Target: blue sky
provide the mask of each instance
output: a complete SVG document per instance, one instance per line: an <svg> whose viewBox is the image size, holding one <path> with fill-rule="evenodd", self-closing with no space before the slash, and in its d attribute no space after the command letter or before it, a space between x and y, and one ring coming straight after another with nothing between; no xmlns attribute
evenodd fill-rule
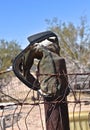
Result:
<svg viewBox="0 0 90 130"><path fill-rule="evenodd" d="M47 29L47 25L45 21L45 19L49 19L51 20L55 17L56 17L63 22L67 22L65 23L71 22L76 25L78 25L80 20L80 17L86 15L87 17L88 24L90 25L90 0L0 0L0 39L4 39L8 41L15 40L20 44L22 48L24 48L30 43L26 40L28 36L39 32L44 31Z"/></svg>

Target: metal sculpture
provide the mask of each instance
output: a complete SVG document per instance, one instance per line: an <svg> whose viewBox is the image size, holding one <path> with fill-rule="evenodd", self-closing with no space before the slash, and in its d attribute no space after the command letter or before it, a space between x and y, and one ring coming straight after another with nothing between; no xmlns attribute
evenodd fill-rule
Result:
<svg viewBox="0 0 90 130"><path fill-rule="evenodd" d="M60 51L60 49L57 35L54 33L50 31L45 31L28 37L28 39L30 43L15 59L13 65L13 70L16 76L25 84L30 88L36 91L43 97L44 101L45 112L46 126L46 130L69 130L69 120L68 115L67 96L69 94L68 81L66 65L65 60L64 58L60 57L59 53ZM37 66L36 77L33 76L30 71L34 62L34 59L38 59L39 61L38 65Z"/></svg>

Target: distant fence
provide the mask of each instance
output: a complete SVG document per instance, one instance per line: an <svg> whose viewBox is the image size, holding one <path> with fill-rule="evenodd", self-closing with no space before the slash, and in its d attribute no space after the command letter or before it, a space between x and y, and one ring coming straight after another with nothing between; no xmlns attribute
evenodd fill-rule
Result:
<svg viewBox="0 0 90 130"><path fill-rule="evenodd" d="M10 79L9 81L5 80L4 81L2 77L0 80L0 123L0 130L36 130L34 129L41 130L45 130L45 125L44 108L43 104L44 104L43 98L40 96L35 92L30 89L17 79L16 77L9 75L12 72L4 72L6 71L2 72L1 71L0 75L8 73L8 78ZM90 73L75 73L71 74L68 74L68 78L70 90L70 93L68 97L67 96L68 110L69 108L70 126L71 130L89 130L90 128Z"/></svg>

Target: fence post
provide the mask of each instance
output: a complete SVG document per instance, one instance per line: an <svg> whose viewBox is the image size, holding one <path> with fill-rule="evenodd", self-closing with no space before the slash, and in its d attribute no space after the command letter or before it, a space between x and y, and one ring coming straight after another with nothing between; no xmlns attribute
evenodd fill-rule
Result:
<svg viewBox="0 0 90 130"><path fill-rule="evenodd" d="M2 117L1 120L1 130L5 130L5 117Z"/></svg>
<svg viewBox="0 0 90 130"><path fill-rule="evenodd" d="M61 90L62 92L60 93L64 93L62 95L62 99L61 97L59 98L60 95L57 95L57 98L53 99L48 98L44 98L45 104L44 103L45 111L45 116L46 126L46 130L70 130L69 125L69 121L68 110L67 99L66 99L67 97L65 96L66 90L68 87L68 79L66 74L67 74L66 66L64 58L63 61L61 58L60 65L60 73L61 75L64 71L65 75L62 75L61 79L62 85L60 86L62 86ZM57 103L52 103L55 102Z"/></svg>

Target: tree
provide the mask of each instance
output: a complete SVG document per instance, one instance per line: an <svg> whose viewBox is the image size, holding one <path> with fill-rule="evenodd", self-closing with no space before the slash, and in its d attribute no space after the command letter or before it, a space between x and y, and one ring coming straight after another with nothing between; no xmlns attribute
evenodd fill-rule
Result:
<svg viewBox="0 0 90 130"><path fill-rule="evenodd" d="M4 70L11 66L12 64L12 62L15 57L21 50L20 44L19 46L18 43L15 41L11 41L9 42L4 40L0 40L0 71L3 70Z"/></svg>
<svg viewBox="0 0 90 130"><path fill-rule="evenodd" d="M12 74L12 72L8 73L4 73L6 74L2 73L2 72L7 70L11 65L12 67L12 62L15 57L21 50L21 48L16 41L11 41L9 42L2 39L1 41L0 39L0 103L2 100L6 100L7 98L3 93L3 88L6 87L11 80L13 72Z"/></svg>
<svg viewBox="0 0 90 130"><path fill-rule="evenodd" d="M58 35L60 43L61 50L60 51L61 56L63 56L67 58L65 59L71 60L77 67L79 70L81 67L81 65L86 66L89 61L90 57L90 28L87 24L86 17L84 16L85 17L81 17L80 21L80 25L79 26L75 26L73 23L69 22L68 24L64 22L59 21L57 18L54 18L51 20L46 19L46 22L48 26L48 29L53 31Z"/></svg>

